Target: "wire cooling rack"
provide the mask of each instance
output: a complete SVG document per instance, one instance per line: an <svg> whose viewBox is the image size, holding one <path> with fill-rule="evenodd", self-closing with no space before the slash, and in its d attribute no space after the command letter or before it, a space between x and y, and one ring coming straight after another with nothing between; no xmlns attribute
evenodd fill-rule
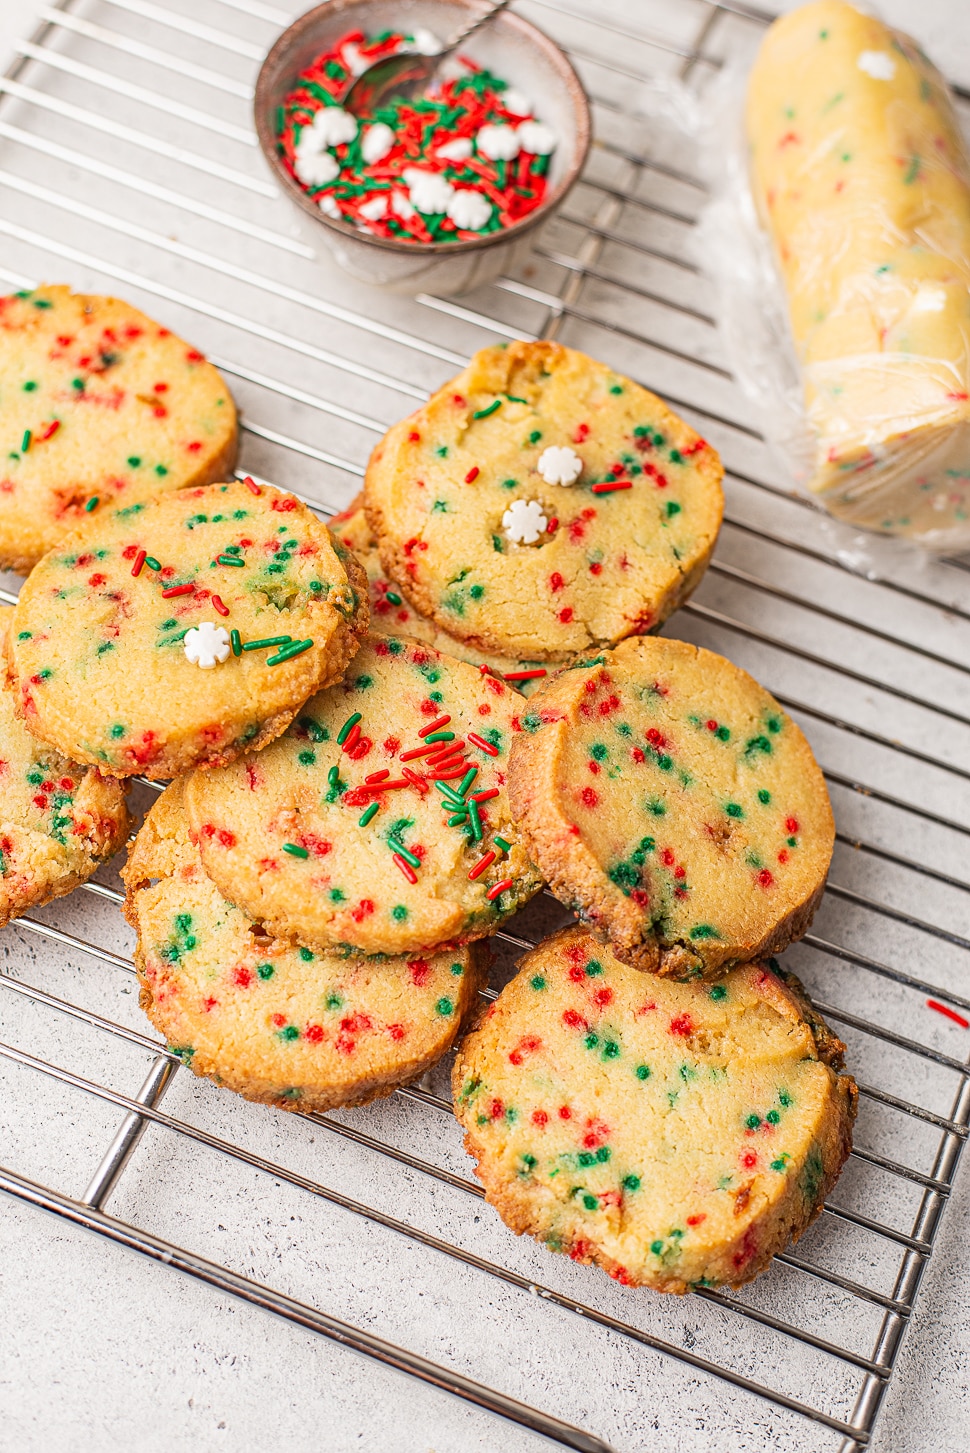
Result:
<svg viewBox="0 0 970 1453"><path fill-rule="evenodd" d="M256 0L66 0L47 9L0 84L0 282L10 288L49 279L124 295L200 345L229 378L242 408L244 469L297 490L327 514L349 501L379 434L491 340L551 336L600 356L662 394L721 449L727 468L727 519L714 563L698 595L666 629L732 656L766 683L806 730L829 779L839 830L830 886L811 933L785 957L846 1041L862 1092L856 1149L823 1217L756 1285L735 1294L702 1290L685 1303L626 1290L508 1234L482 1203L449 1112L446 1070L368 1110L296 1118L256 1108L195 1081L150 1033L133 1006L131 946L112 876L7 928L2 937L0 1070L5 1106L4 1191L576 1450L640 1446L662 1383L675 1441L701 1403L732 1446L857 1451L869 1442L970 1126L966 1029L927 1004L970 1012L967 838L970 828L970 574L959 560L924 567L904 552L880 575L854 536L784 490L720 352L706 286L687 245L704 193L687 164L638 114L646 78L679 77L701 94L725 58L765 23L745 6L701 0L523 0L516 6L568 46L594 101L597 140L583 181L519 273L462 300L384 298L340 275L318 255L261 164L249 115L256 66L291 12ZM536 902L498 942L497 980L558 911L548 899ZM181 1187L221 1176L218 1228L205 1201ZM391 1267L410 1292L396 1311L386 1285ZM226 1222L249 1253L226 1251Z"/></svg>

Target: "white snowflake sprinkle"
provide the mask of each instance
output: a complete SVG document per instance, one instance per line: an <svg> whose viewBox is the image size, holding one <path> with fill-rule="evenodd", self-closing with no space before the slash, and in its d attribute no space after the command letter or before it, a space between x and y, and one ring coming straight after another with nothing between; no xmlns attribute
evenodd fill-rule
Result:
<svg viewBox="0 0 970 1453"><path fill-rule="evenodd" d="M510 88L501 94L501 100L506 109L515 115L525 117L532 117L532 105L528 98L520 91L514 88Z"/></svg>
<svg viewBox="0 0 970 1453"><path fill-rule="evenodd" d="M437 148L437 156L442 159L453 162L462 162L471 157L473 150L473 144L470 138L464 137L459 137L442 145Z"/></svg>
<svg viewBox="0 0 970 1453"><path fill-rule="evenodd" d="M416 210L406 192L395 190L391 193L390 207L392 212L395 216L405 220L412 218Z"/></svg>
<svg viewBox="0 0 970 1453"><path fill-rule="evenodd" d="M211 622L203 622L186 632L183 641L185 655L188 661L203 669L210 669L226 661L230 653L230 633L223 627Z"/></svg>
<svg viewBox="0 0 970 1453"><path fill-rule="evenodd" d="M448 204L447 215L461 230L478 231L488 223L492 215L493 205L483 193L475 189L468 188L455 191Z"/></svg>
<svg viewBox="0 0 970 1453"><path fill-rule="evenodd" d="M528 153L541 156L550 154L555 148L557 144L557 137L551 128L534 120L529 120L520 124L516 131L522 150Z"/></svg>
<svg viewBox="0 0 970 1453"><path fill-rule="evenodd" d="M392 128L384 122L376 122L368 128L364 134L361 145L361 154L365 163L374 164L383 159L393 147L395 139L395 134Z"/></svg>
<svg viewBox="0 0 970 1453"><path fill-rule="evenodd" d="M413 30L411 49L420 54L430 56L438 55L442 48L441 41L428 27L417 27Z"/></svg>
<svg viewBox="0 0 970 1453"><path fill-rule="evenodd" d="M310 123L303 127L295 149L297 157L305 157L316 156L327 149L324 138Z"/></svg>
<svg viewBox="0 0 970 1453"><path fill-rule="evenodd" d="M492 160L510 160L516 157L520 149L520 137L515 129L508 125L488 124L478 130L476 138L476 148L483 155Z"/></svg>
<svg viewBox="0 0 970 1453"><path fill-rule="evenodd" d="M323 106L315 114L312 125L314 130L323 140L323 144L328 147L335 147L341 144L350 142L357 136L358 124L356 118L339 106Z"/></svg>
<svg viewBox="0 0 970 1453"><path fill-rule="evenodd" d="M583 462L580 456L567 446L548 446L542 453L537 463L537 470L546 483L567 487L574 484L582 472Z"/></svg>
<svg viewBox="0 0 970 1453"><path fill-rule="evenodd" d="M339 164L334 156L327 150L317 154L297 155L294 166L297 177L307 187L324 186L335 180L340 172Z"/></svg>
<svg viewBox="0 0 970 1453"><path fill-rule="evenodd" d="M417 211L427 215L436 215L445 213L454 192L453 188L442 174L422 171L416 168L408 168L403 175L408 184L410 201Z"/></svg>
<svg viewBox="0 0 970 1453"><path fill-rule="evenodd" d="M892 80L896 71L896 62L888 52L880 51L865 51L858 56L857 67L875 79L886 81Z"/></svg>
<svg viewBox="0 0 970 1453"><path fill-rule="evenodd" d="M342 214L334 196L329 191L321 194L317 200L317 204L320 210L327 216L337 219L341 218Z"/></svg>
<svg viewBox="0 0 970 1453"><path fill-rule="evenodd" d="M388 195L382 192L371 197L358 208L358 214L370 222L386 218L388 207Z"/></svg>
<svg viewBox="0 0 970 1453"><path fill-rule="evenodd" d="M515 543L534 544L546 530L548 521L540 503L535 500L515 500L503 514L502 523L508 538Z"/></svg>

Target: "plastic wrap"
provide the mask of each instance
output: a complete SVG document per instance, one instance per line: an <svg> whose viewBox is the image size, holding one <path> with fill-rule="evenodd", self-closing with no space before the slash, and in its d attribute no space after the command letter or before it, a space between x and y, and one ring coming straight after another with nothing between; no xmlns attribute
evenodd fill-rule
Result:
<svg viewBox="0 0 970 1453"><path fill-rule="evenodd" d="M715 194L700 229L703 258L720 289L719 319L739 381L757 405L769 439L781 446L795 477L841 519L883 533L907 536L934 550L970 548L970 156L942 77L910 38L840 0L817 0L774 23L762 42L742 98L737 76L727 79L713 111L719 157Z"/></svg>

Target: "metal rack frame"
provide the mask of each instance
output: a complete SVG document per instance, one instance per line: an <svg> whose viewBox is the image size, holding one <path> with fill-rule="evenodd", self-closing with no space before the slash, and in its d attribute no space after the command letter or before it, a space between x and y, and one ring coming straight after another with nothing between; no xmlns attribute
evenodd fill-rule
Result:
<svg viewBox="0 0 970 1453"><path fill-rule="evenodd" d="M251 71L288 15L258 0L208 0L196 17L148 0L95 0L96 21L71 0L55 0L0 82L0 234L22 265L0 268L0 284L23 287L52 267L71 279L101 278L150 302L190 313L203 347L210 327L245 351L250 341L303 359L308 377L343 374L399 414L428 391L408 373L374 367L363 344L372 339L444 377L465 363L468 339L523 336L574 338L576 329L597 330L674 370L663 394L724 447L729 466L725 536L700 597L677 613L677 627L777 666L765 676L780 701L807 727L846 818L828 895L839 931L817 929L803 940L812 961L846 967L856 983L970 1008L955 986L970 946L963 924L970 882L943 865L970 837L970 661L950 627L970 622L970 573L962 561L941 562L930 579L907 557L882 574L852 553L854 542L780 487L761 458L758 430L722 405L732 377L719 361L671 341L665 319L708 329L713 321L693 262L663 239L662 226L690 227L703 189L688 172L611 134L625 108L596 85L603 73L636 85L644 75L582 46L591 0L521 0L539 22L579 34L571 49L589 84L602 132L578 211L546 232L536 251L543 287L524 274L504 279L473 302L424 297L392 309L401 326L282 279L284 268L256 271L230 255L236 237L274 249L280 263L311 264L315 250L288 230L202 200L200 182L234 190L272 223L283 219L275 187L258 167L245 114L251 86L193 58L195 47L216 47ZM904 1015L909 1033L878 1021L878 994L850 1006L814 994L821 1011L871 1055L901 1053L950 1080L935 1107L874 1082L859 1085L879 1124L911 1124L930 1137L923 1165L859 1144L851 1158L861 1177L882 1175L915 1189L915 1212L904 1227L833 1200L825 1217L878 1239L896 1258L888 1289L808 1255L787 1253L776 1260L818 1292L877 1309L871 1345L858 1350L740 1296L711 1291L695 1293L741 1327L768 1329L794 1357L802 1347L824 1354L855 1382L849 1414L791 1394L574 1296L475 1253L160 1109L180 1061L154 1038L0 970L0 1012L8 994L85 1025L150 1056L149 1074L133 1096L5 1042L0 1057L117 1109L120 1124L80 1198L0 1168L0 1189L573 1449L609 1453L605 1439L108 1213L104 1208L148 1125L217 1152L446 1257L818 1425L844 1453L858 1453L870 1440L970 1127L970 1062L944 1049L935 1025ZM244 445L320 471L334 495L361 479L366 451L388 422L326 390L306 389L215 348L209 356L260 408L243 416ZM595 28L666 59L671 73L693 82L716 62L731 25L762 25L767 16L729 0L680 0L694 27L688 41L596 17ZM191 240L195 224L224 229L225 253L173 237L88 200L77 176L174 209ZM471 1180L368 1133L365 1119L312 1115L330 1133L479 1201L483 1191ZM54 118L145 154L139 171L9 119L17 106L21 119ZM57 927L55 915L18 919L19 928L128 975L131 959ZM199 286L173 286L155 260L166 258L256 294L266 311L228 307ZM331 349L267 320L291 305L363 342L359 357ZM56 209L105 241L97 253L33 223L33 207ZM132 60L182 76L202 105L126 79ZM852 913L899 937L899 955L863 950ZM433 1137L451 1105L417 1085L396 1093L421 1107ZM932 982L904 965L943 944L960 959L951 978L940 958ZM180 123L235 149L233 162L177 141ZM320 419L358 441L346 454L310 442ZM298 414L310 439L260 421L278 405ZM103 94L131 103L140 125L109 119L98 108ZM525 305L536 322L531 336L510 321L509 302ZM259 41L239 37L228 23L234 13L266 31ZM153 160L184 176L184 191L151 178ZM916 849L900 853L885 823L904 823ZM899 714L898 731L879 728L874 698ZM684 282L679 298L654 280L653 265ZM129 32L133 17L166 42L154 45ZM83 889L118 905L121 893L102 882ZM647 281L620 276L616 255L642 270ZM72 53L82 42L101 54L96 66ZM498 935L510 949L532 946L519 932ZM875 869L890 876L886 900L872 886ZM87 103L68 98L51 80L71 82ZM7 167L12 152L33 158L32 169ZM616 318L612 289L625 299L631 316ZM328 516L339 504L311 496L307 501ZM444 340L449 321L466 347L453 349ZM132 251L145 259L141 272L121 260ZM936 631L944 646L926 645L924 630ZM665 200L640 192L647 177Z"/></svg>

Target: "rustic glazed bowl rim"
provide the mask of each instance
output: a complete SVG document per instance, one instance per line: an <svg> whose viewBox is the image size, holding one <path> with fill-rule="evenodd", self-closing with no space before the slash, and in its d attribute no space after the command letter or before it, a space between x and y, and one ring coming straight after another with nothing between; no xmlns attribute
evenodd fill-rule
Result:
<svg viewBox="0 0 970 1453"><path fill-rule="evenodd" d="M575 157L555 188L550 190L538 207L517 221L483 237L469 240L424 243L384 238L362 230L351 223L328 217L289 174L276 152L275 108L271 103L271 80L278 67L283 67L289 54L315 27L318 21L347 11L349 17L360 8L363 0L327 0L296 19L278 38L261 64L254 95L254 120L260 148L288 196L310 216L335 233L374 248L404 256L449 256L477 252L520 237L538 226L558 207L578 180L591 146L590 106L586 92L565 52L548 35L520 16L505 10L496 20L494 25L511 29L546 57L570 101L576 125ZM452 5L473 11L481 10L481 0L447 0Z"/></svg>

